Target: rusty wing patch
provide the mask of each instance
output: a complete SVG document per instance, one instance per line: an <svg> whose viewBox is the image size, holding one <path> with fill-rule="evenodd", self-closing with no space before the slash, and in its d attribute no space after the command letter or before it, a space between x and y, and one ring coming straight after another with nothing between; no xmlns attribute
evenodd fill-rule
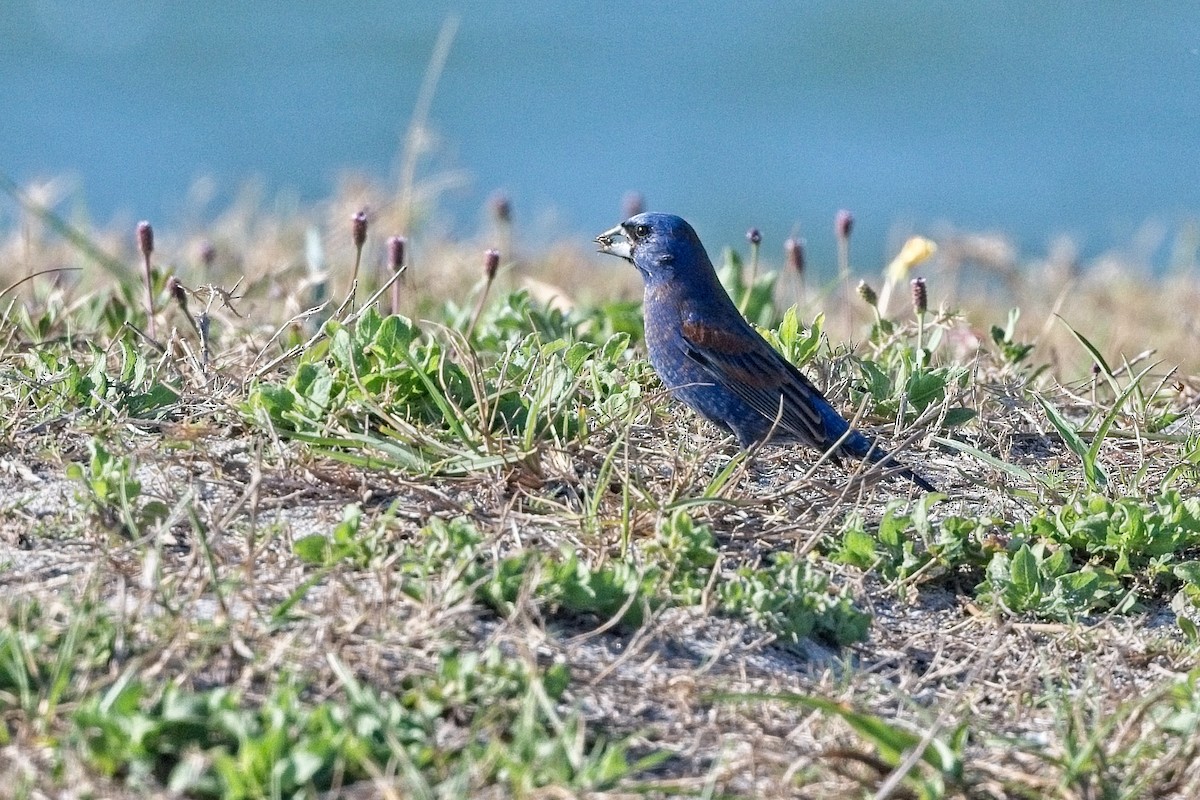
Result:
<svg viewBox="0 0 1200 800"><path fill-rule="evenodd" d="M682 325L682 331L685 338L696 346L727 354L740 354L752 349L754 343L746 341L745 337L724 329L717 328L693 321L684 321Z"/></svg>

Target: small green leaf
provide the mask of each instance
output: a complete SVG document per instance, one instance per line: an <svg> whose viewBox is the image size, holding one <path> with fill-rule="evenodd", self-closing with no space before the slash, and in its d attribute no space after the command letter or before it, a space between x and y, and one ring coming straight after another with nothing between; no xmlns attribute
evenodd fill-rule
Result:
<svg viewBox="0 0 1200 800"><path fill-rule="evenodd" d="M947 410L944 420L945 427L952 428L962 426L977 416L977 411L973 409L962 407L955 407Z"/></svg>
<svg viewBox="0 0 1200 800"><path fill-rule="evenodd" d="M1041 576L1036 558L1027 544L1022 546L1013 556L1010 568L1011 587L1015 595L1020 601L1019 606L1023 609L1036 605L1041 596Z"/></svg>
<svg viewBox="0 0 1200 800"><path fill-rule="evenodd" d="M1200 586L1200 561L1192 560L1176 563L1172 569L1172 573L1183 582Z"/></svg>
<svg viewBox="0 0 1200 800"><path fill-rule="evenodd" d="M333 548L331 542L326 536L318 534L312 534L296 540L293 544L293 551L295 555L308 564L322 566L329 564L332 559Z"/></svg>
<svg viewBox="0 0 1200 800"><path fill-rule="evenodd" d="M583 365L592 355L596 348L596 346L588 342L577 342L570 346L565 355L565 362L572 373L578 372Z"/></svg>
<svg viewBox="0 0 1200 800"><path fill-rule="evenodd" d="M855 566L861 569L867 569L871 567L878 557L875 550L875 540L870 534L858 527L851 527L844 532L840 546L833 557L838 562Z"/></svg>
<svg viewBox="0 0 1200 800"><path fill-rule="evenodd" d="M1185 615L1179 614L1176 618L1178 624L1181 630L1189 642L1194 645L1200 642L1200 633L1195 622Z"/></svg>
<svg viewBox="0 0 1200 800"><path fill-rule="evenodd" d="M916 372L910 376L905 389L910 402L918 411L922 411L930 405L941 400L945 393L945 375L936 372L928 373Z"/></svg>

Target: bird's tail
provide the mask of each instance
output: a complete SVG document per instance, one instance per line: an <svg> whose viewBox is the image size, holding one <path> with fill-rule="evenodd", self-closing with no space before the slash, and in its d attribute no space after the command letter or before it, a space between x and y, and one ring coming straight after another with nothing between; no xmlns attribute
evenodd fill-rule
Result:
<svg viewBox="0 0 1200 800"><path fill-rule="evenodd" d="M880 446L871 439L856 430L851 430L841 448L842 452L861 459L866 459L875 464L892 465L903 468L895 474L910 481L926 492L935 492L939 491L936 487L916 472L898 461L892 453Z"/></svg>

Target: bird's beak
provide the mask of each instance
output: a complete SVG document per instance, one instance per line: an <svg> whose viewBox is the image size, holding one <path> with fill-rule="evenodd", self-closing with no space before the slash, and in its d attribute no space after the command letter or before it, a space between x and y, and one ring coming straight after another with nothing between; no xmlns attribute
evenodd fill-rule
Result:
<svg viewBox="0 0 1200 800"><path fill-rule="evenodd" d="M605 253L632 261L631 244L622 226L618 225L597 236L594 241L599 245L598 252ZM621 241L616 241L619 236Z"/></svg>

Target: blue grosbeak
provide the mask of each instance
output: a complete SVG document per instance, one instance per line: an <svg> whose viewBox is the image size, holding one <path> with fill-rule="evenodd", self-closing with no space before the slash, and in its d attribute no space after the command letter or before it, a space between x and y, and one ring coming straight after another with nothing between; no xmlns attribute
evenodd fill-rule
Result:
<svg viewBox="0 0 1200 800"><path fill-rule="evenodd" d="M708 255L693 228L679 216L643 212L597 237L601 252L627 259L641 272L645 286L644 305L646 340L651 362L671 393L705 418L734 434L743 449L768 440L773 444L800 443L826 452L836 445L832 460L844 455L891 463L894 457L850 425L803 374L767 343L746 321L720 283ZM937 491L930 483L906 467L899 473L926 491Z"/></svg>

